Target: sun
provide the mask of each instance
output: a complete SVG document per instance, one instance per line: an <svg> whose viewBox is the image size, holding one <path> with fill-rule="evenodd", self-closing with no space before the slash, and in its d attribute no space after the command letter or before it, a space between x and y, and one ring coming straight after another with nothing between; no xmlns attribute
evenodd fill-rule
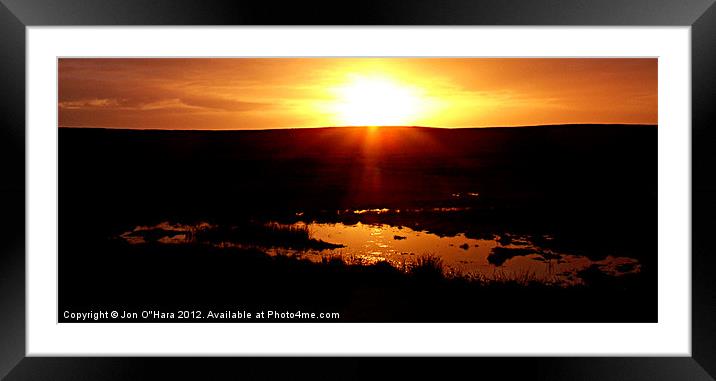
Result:
<svg viewBox="0 0 716 381"><path fill-rule="evenodd" d="M397 125L408 125L414 123L419 117L423 110L424 102L422 98L420 89L400 83L388 77L372 76L355 76L348 82L333 89L336 101L332 104L331 110L338 125L364 126Z"/></svg>

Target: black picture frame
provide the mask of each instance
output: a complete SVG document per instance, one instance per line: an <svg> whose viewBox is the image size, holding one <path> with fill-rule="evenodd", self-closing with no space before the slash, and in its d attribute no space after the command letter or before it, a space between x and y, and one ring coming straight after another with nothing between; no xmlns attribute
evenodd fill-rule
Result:
<svg viewBox="0 0 716 381"><path fill-rule="evenodd" d="M593 380L619 379L640 380L708 380L716 378L716 282L712 272L716 261L710 247L711 216L716 212L716 179L713 175L716 137L715 117L716 80L716 7L713 0L593 0L570 1L550 0L439 0L342 2L308 1L279 3L271 1L129 0L0 0L0 111L0 309L0 376L11 380L114 379L168 378L174 375L191 378L209 379L228 373L231 377L268 378L300 372L326 378L355 378L372 375L380 365L382 376L394 374L406 379L412 373L426 375L425 363L407 365L395 359L379 359L367 364L367 359L338 358L329 363L324 359L285 359L286 364L277 366L275 359L42 358L25 356L25 40L27 26L128 25L571 25L691 26L692 135L692 357L616 358L477 358L440 367L441 378L448 379L483 368L506 379Z"/></svg>

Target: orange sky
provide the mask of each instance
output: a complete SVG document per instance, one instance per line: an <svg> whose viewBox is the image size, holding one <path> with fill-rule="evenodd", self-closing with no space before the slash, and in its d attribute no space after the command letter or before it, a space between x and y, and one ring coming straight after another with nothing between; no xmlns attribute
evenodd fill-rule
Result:
<svg viewBox="0 0 716 381"><path fill-rule="evenodd" d="M657 123L657 59L533 59L435 58L239 58L235 59L59 59L59 126L94 127L192 129L253 129L347 125L417 125L443 127L502 126L575 123Z"/></svg>

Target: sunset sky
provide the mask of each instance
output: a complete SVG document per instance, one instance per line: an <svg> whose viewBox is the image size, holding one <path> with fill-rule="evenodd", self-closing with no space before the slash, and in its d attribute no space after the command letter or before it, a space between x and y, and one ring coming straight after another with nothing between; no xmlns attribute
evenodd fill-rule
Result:
<svg viewBox="0 0 716 381"><path fill-rule="evenodd" d="M575 123L624 123L657 124L657 59L533 59L427 58L237 58L233 59L59 59L59 126L64 127L93 127L171 129L253 129L361 125L414 125L444 127L508 126Z"/></svg>

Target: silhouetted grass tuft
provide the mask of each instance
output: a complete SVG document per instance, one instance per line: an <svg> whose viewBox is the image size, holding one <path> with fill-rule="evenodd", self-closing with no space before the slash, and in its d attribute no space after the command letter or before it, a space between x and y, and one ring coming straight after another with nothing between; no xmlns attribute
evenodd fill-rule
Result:
<svg viewBox="0 0 716 381"><path fill-rule="evenodd" d="M425 280L436 280L443 279L445 275L444 265L441 257L433 254L426 254L417 257L415 264L410 268L410 273L417 278Z"/></svg>

